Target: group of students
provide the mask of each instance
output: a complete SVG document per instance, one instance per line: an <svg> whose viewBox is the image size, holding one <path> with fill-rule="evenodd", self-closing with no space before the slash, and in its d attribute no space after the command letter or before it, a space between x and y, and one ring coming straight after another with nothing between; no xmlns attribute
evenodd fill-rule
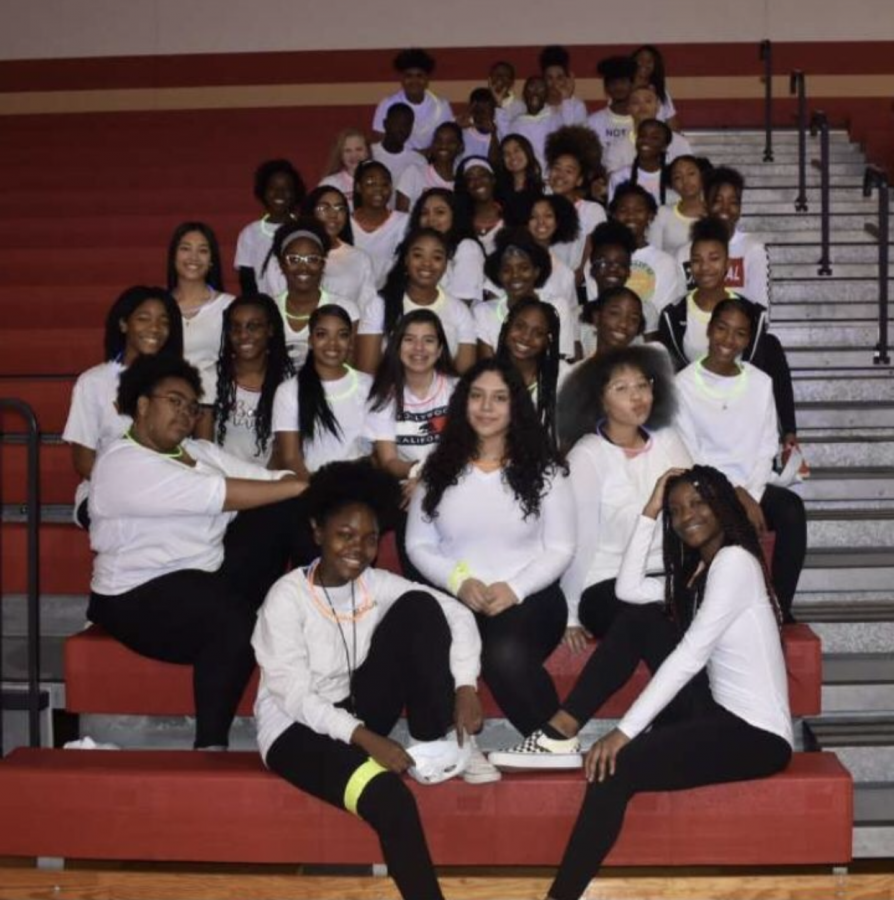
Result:
<svg viewBox="0 0 894 900"><path fill-rule="evenodd" d="M140 654L193 667L197 749L225 749L233 716L256 661L262 672L256 707L259 748L267 766L299 788L366 819L377 833L402 897L441 897L414 801L399 773L432 782L456 773L472 784L496 781L502 768L585 768L585 802L549 897L577 898L617 837L626 804L634 793L764 776L785 767L793 744L779 626L788 620L807 544L803 504L773 469L776 457L798 450L791 379L783 350L768 328L769 284L766 249L738 229L744 183L738 173L682 152L667 166L677 124L655 48L601 63L610 105L587 120L563 48L546 48L519 101L510 65L495 64L487 87L473 93L468 128L455 124L450 105L427 90L433 62L422 50L398 55L403 88L376 109L373 146L359 130L341 135L334 170L311 192L287 160L269 160L256 170L255 193L266 213L241 232L235 260L240 296L225 293L219 243L207 223L186 221L171 236L166 287L132 287L119 296L106 318L105 361L78 378L64 435L82 477L74 509L95 553L88 618ZM654 676L614 730L582 756L577 732L643 660ZM483 725L479 677L523 740L485 757L473 738ZM561 643L579 653L600 638L570 695L561 702L544 662ZM394 528L405 578L373 567L382 533ZM405 710L413 744L406 748L388 736ZM542 178L534 123L549 120L541 140L548 178ZM776 533L768 566L760 537ZM607 176L602 165L631 157Z"/></svg>

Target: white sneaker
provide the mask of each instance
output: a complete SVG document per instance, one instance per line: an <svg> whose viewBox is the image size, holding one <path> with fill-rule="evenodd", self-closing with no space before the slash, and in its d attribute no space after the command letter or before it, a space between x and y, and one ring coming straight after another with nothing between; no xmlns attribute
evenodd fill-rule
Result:
<svg viewBox="0 0 894 900"><path fill-rule="evenodd" d="M470 756L462 777L464 781L470 784L484 784L500 781L502 776L499 770L487 758L477 745L475 738L467 735L465 741L470 745Z"/></svg>
<svg viewBox="0 0 894 900"><path fill-rule="evenodd" d="M534 770L564 770L582 768L583 759L578 738L558 739L549 738L542 730L537 730L516 746L505 750L490 752L488 759L494 765L503 769Z"/></svg>

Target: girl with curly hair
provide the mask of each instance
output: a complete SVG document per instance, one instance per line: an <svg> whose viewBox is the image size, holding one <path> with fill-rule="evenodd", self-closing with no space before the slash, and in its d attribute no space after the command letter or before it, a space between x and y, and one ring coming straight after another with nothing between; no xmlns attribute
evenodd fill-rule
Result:
<svg viewBox="0 0 894 900"><path fill-rule="evenodd" d="M461 378L452 396L440 442L423 467L421 483L411 502L407 532L407 552L414 565L432 584L451 593L474 612L483 641L482 673L502 710L518 730L527 735L559 706L555 687L543 664L563 637L567 607L557 581L570 562L574 548L574 511L567 471L540 422L523 381L512 365L499 359L482 360Z"/></svg>
<svg viewBox="0 0 894 900"><path fill-rule="evenodd" d="M197 437L215 441L226 451L244 460L264 465L269 462L273 445L272 420L274 396L279 385L294 373L286 348L282 319L274 301L268 295L261 295L237 297L224 314L223 339L217 366L217 395L214 401L213 417L202 421L197 428Z"/></svg>
<svg viewBox="0 0 894 900"><path fill-rule="evenodd" d="M577 292L575 274L552 248L556 245L575 241L580 233L579 219L573 203L566 198L556 194L550 194L539 198L532 204L527 227L534 239L549 252L553 270L543 289L545 296L557 296L565 298L573 308L577 303Z"/></svg>
<svg viewBox="0 0 894 900"><path fill-rule="evenodd" d="M570 900L580 896L619 836L627 804L636 793L673 790L766 777L784 769L791 758L793 739L778 609L756 534L729 481L716 469L698 465L690 470L671 470L661 477L638 519L618 577L618 595L645 605L619 619L591 658L564 705L539 734L557 733L550 746L566 744L599 705L628 679L641 658L655 671L652 681L614 729L590 748L583 765L587 782L583 804L548 898ZM663 534L665 579L650 578L646 572L655 533ZM549 761L549 749L527 757Z"/></svg>
<svg viewBox="0 0 894 900"><path fill-rule="evenodd" d="M622 557L641 509L651 493L657 478L669 468L691 466L691 455L671 424L676 403L669 357L659 349L642 345L614 349L582 363L570 374L560 394L559 415L560 437L568 456L577 515L577 545L575 557L561 580L569 611L566 640L574 650L584 650L588 636L603 637L613 621L627 605L617 598L616 583ZM649 572L662 571L661 540L657 536L650 551Z"/></svg>

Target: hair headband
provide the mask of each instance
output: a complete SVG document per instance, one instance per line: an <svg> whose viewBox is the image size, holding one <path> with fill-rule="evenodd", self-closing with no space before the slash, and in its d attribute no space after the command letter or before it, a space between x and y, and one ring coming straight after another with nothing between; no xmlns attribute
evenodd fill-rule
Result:
<svg viewBox="0 0 894 900"><path fill-rule="evenodd" d="M281 246L284 250L290 243L299 238L305 238L312 241L318 246L320 250L324 250L323 242L317 234L307 229L302 228L289 232L283 240Z"/></svg>

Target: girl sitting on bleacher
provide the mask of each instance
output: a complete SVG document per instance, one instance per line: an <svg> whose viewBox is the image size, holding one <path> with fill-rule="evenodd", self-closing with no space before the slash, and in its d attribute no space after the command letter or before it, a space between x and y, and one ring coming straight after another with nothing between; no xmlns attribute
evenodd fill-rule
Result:
<svg viewBox="0 0 894 900"><path fill-rule="evenodd" d="M195 436L214 441L230 454L265 467L270 460L273 444L272 424L274 396L279 385L294 372L285 345L282 319L275 303L268 295L260 295L237 297L224 313L224 335L217 370L217 392L212 415L202 420L197 427Z"/></svg>
<svg viewBox="0 0 894 900"><path fill-rule="evenodd" d="M98 458L92 474L89 506L91 547L95 554L88 617L132 650L153 659L193 666L196 719L195 748L226 747L230 725L254 665L250 642L255 613L271 584L279 577L289 557L294 505L285 501L298 497L307 485L290 472L275 472L233 456L209 442L189 439L199 413L202 387L198 371L186 362L157 356L140 358L122 374L118 396L119 411L133 419L133 425Z"/></svg>
<svg viewBox="0 0 894 900"><path fill-rule="evenodd" d="M574 547L574 508L567 472L537 416L524 383L513 365L498 359L484 359L461 378L453 394L441 438L422 470L422 481L411 502L407 532L407 552L414 565L433 584L449 591L475 613L483 639L482 672L501 709L517 729L528 734L559 705L554 684L543 664L565 633L566 607L558 580L571 561Z"/></svg>
<svg viewBox="0 0 894 900"><path fill-rule="evenodd" d="M412 739L426 743L445 737L455 725L458 739L481 728L482 712L476 689L481 644L471 614L451 598L372 566L378 552L380 533L394 513L401 495L396 479L384 472L362 464L332 463L314 474L307 497L320 556L309 568L294 570L274 584L260 613L252 640L262 677L255 709L259 748L267 766L297 788L365 820L377 833L389 873L405 900L438 900L442 897L413 796L399 775L409 770L424 781L422 757L426 745L406 747L387 737L405 708ZM442 770L427 777L439 780L450 773Z"/></svg>
<svg viewBox="0 0 894 900"><path fill-rule="evenodd" d="M347 195L352 195L356 169L360 163L371 158L371 148L364 132L356 128L347 128L339 132L331 151L324 176L317 187L333 187Z"/></svg>
<svg viewBox="0 0 894 900"><path fill-rule="evenodd" d="M771 378L751 363L740 361L753 340L759 307L742 298L732 297L721 301L713 310L708 327L708 353L680 371L676 381L680 401L676 424L695 461L717 467L731 480L750 520L760 535L768 529L776 533L772 565L773 582L785 619L791 621L791 607L806 553L806 517L803 502L794 492L771 483L773 461L779 447L777 414Z"/></svg>
<svg viewBox="0 0 894 900"><path fill-rule="evenodd" d="M673 790L766 777L784 769L791 757L793 737L779 624L780 616L757 536L729 481L713 467L697 466L690 470L671 470L661 477L638 519L617 580L619 596L645 605L649 621L634 613L621 617L594 653L561 710L544 729L559 736L550 743L561 746L632 673L641 658L661 664L650 683L614 729L590 748L583 765L588 784L581 810L548 897L552 900L577 900L618 838L629 801L636 793ZM647 576L655 532L663 533L665 578ZM707 670L709 682L696 673ZM668 616L660 612L662 600Z"/></svg>
<svg viewBox="0 0 894 900"><path fill-rule="evenodd" d="M183 343L182 320L178 305L164 288L136 286L123 291L106 316L104 348L105 362L91 368L80 375L74 387L68 416L62 437L71 446L74 469L82 478L75 495L74 514L75 522L85 528L89 526L87 503L91 474L98 454L124 433L131 421L117 406L119 375L140 356L158 355L178 359L182 356Z"/></svg>

